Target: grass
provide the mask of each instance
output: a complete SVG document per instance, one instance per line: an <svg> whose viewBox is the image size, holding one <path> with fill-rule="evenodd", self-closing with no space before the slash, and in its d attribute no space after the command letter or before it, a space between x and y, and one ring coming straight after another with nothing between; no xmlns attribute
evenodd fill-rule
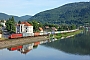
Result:
<svg viewBox="0 0 90 60"><path fill-rule="evenodd" d="M5 40L5 38L0 38L0 40Z"/></svg>
<svg viewBox="0 0 90 60"><path fill-rule="evenodd" d="M67 33L62 33L61 35L61 33L54 35L55 38L60 39L62 37L66 37L71 35L75 35L79 34L82 30L78 30L78 31Z"/></svg>
<svg viewBox="0 0 90 60"><path fill-rule="evenodd" d="M0 37L0 41L3 40L7 40L7 38L2 37L1 39Z"/></svg>

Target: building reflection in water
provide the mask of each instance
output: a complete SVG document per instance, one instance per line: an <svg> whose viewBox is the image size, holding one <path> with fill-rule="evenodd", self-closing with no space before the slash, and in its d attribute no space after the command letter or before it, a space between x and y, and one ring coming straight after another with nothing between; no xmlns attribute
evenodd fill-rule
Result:
<svg viewBox="0 0 90 60"><path fill-rule="evenodd" d="M36 42L29 44L21 46L14 47L8 48L8 50L13 51L17 50L24 54L26 54L33 49L37 48L39 44L42 44L44 46L48 47L52 47L53 48L61 51L66 53L78 55L89 55L90 57L90 32L88 31L89 32L83 31L83 33L81 33L71 38L67 38L58 40L56 41L56 39L48 40L44 41ZM51 42L49 43L46 42ZM44 43L45 43L47 44L43 44ZM54 40L55 42L53 42ZM12 48L13 48L13 49L12 50Z"/></svg>
<svg viewBox="0 0 90 60"><path fill-rule="evenodd" d="M32 44L24 45L22 46L24 47L18 50L19 51L24 54L26 54L31 50L33 49L34 43L30 43Z"/></svg>
<svg viewBox="0 0 90 60"><path fill-rule="evenodd" d="M32 50L33 49L37 48L39 44L47 43L49 41L47 40L43 41L40 41L32 43L26 45L22 45L13 47L6 48L10 51L16 51L16 50L21 52L22 54L26 54Z"/></svg>

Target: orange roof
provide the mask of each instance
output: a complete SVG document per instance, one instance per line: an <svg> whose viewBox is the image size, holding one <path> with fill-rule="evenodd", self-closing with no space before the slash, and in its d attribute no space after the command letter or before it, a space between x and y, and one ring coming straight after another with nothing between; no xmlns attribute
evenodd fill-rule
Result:
<svg viewBox="0 0 90 60"><path fill-rule="evenodd" d="M21 24L25 24L25 26L33 26L27 22L21 22Z"/></svg>
<svg viewBox="0 0 90 60"><path fill-rule="evenodd" d="M39 26L40 31L42 31L44 30L40 27Z"/></svg>

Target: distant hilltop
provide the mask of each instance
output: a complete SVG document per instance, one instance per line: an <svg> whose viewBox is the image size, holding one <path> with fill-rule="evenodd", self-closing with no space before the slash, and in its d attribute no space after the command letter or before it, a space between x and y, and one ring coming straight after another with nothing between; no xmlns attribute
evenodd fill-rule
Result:
<svg viewBox="0 0 90 60"><path fill-rule="evenodd" d="M37 14L33 16L29 19L30 21L35 20L39 21L43 23L49 23L60 24L64 24L62 23L67 24L79 24L83 25L83 24L88 22L89 24L90 22L90 2L75 2L77 3L72 3L66 4L57 8L49 10L44 11Z"/></svg>
<svg viewBox="0 0 90 60"><path fill-rule="evenodd" d="M85 23L90 23L90 2L74 2L76 3L72 3L66 4L57 8L56 8L49 10L43 11L39 13L35 14L37 15L32 16L26 15L21 17L15 16L14 17L15 21L20 21L18 20L23 21L27 20L31 21L35 20L39 22L45 23L58 24L70 24L83 25ZM8 19L12 16L14 15L8 15L4 13L0 13L0 20L3 20L1 19L6 20Z"/></svg>
<svg viewBox="0 0 90 60"><path fill-rule="evenodd" d="M19 17L18 16L10 15L4 13L0 13L0 20L7 20L13 16L16 22L20 20L20 21L24 21L29 19L30 18L32 17L28 15L27 15Z"/></svg>

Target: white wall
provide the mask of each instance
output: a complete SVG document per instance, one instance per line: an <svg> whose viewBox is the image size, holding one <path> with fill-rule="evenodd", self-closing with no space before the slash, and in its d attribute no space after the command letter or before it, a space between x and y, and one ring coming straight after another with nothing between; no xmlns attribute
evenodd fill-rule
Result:
<svg viewBox="0 0 90 60"><path fill-rule="evenodd" d="M2 38L2 34L0 34L0 38Z"/></svg>
<svg viewBox="0 0 90 60"><path fill-rule="evenodd" d="M5 23L1 22L1 26L2 25L5 27L6 26Z"/></svg>
<svg viewBox="0 0 90 60"><path fill-rule="evenodd" d="M25 31L24 32L29 33L33 33L33 26L25 26ZM27 28L27 29L26 30L26 28ZM26 31L27 31L28 32L26 32Z"/></svg>
<svg viewBox="0 0 90 60"><path fill-rule="evenodd" d="M33 33L33 26L24 26L24 24L20 24L20 26L16 26L16 33Z"/></svg>

